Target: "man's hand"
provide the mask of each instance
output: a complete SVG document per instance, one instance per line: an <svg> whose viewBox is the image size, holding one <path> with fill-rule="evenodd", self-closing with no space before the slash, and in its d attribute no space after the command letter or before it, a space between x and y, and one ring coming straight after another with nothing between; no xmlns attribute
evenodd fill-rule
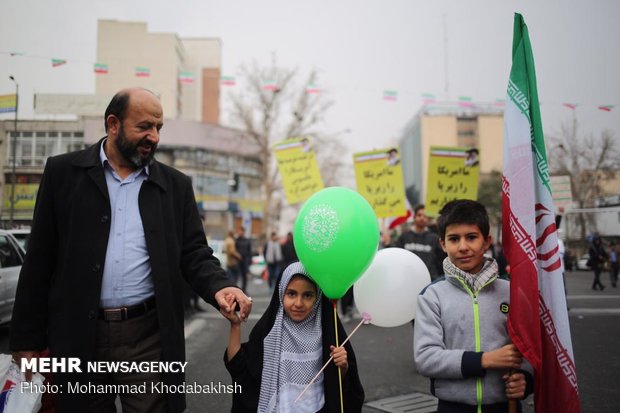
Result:
<svg viewBox="0 0 620 413"><path fill-rule="evenodd" d="M483 353L481 363L483 369L495 369L508 368L519 369L522 361L522 356L514 344L508 344L498 349Z"/></svg>
<svg viewBox="0 0 620 413"><path fill-rule="evenodd" d="M19 351L17 352L13 352L12 355L13 359L18 365L21 369L21 360L22 358L28 360L26 361L30 361L38 352L34 351ZM32 379L32 371L30 370L27 370L23 371L25 378L26 381L31 381Z"/></svg>
<svg viewBox="0 0 620 413"><path fill-rule="evenodd" d="M224 311L224 307L220 307L220 312L223 316L229 320L232 325L237 325L241 324L241 320L235 309L236 305L235 298L233 294L226 295L226 300L230 311Z"/></svg>
<svg viewBox="0 0 620 413"><path fill-rule="evenodd" d="M234 308L230 308L233 302L229 297L229 295L234 295L234 302L238 303L240 307L239 315L242 321L246 321L252 309L252 299L245 294L242 290L236 287L225 287L216 292L214 297L219 306L227 313L229 313L234 310Z"/></svg>

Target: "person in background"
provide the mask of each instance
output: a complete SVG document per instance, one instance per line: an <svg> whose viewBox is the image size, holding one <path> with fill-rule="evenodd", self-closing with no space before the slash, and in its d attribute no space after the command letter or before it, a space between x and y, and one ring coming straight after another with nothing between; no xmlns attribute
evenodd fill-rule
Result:
<svg viewBox="0 0 620 413"><path fill-rule="evenodd" d="M605 287L600 280L600 275L603 269L608 257L606 252L602 244L601 237L597 234L593 235L591 244L588 252L589 256L588 264L592 268L594 276L592 287L593 290L599 289L602 291Z"/></svg>
<svg viewBox="0 0 620 413"><path fill-rule="evenodd" d="M297 254L294 245L293 238L293 234L288 231L285 242L283 243L281 247L283 259L283 266L287 266L289 264L298 260Z"/></svg>
<svg viewBox="0 0 620 413"><path fill-rule="evenodd" d="M610 278L612 286L615 288L617 287L618 275L619 267L618 256L620 249L618 243L614 244L611 244L610 247L609 259L610 263Z"/></svg>
<svg viewBox="0 0 620 413"><path fill-rule="evenodd" d="M226 255L226 263L227 273L232 282L238 285L238 279L240 276L240 262L242 257L240 253L236 250L236 242L234 238L234 233L232 230L228 232L227 236L224 241L224 251Z"/></svg>
<svg viewBox="0 0 620 413"><path fill-rule="evenodd" d="M271 292L275 286L277 278L279 274L281 264L283 259L281 247L276 232L272 232L270 238L267 242L264 249L264 256L267 263L269 277L268 281Z"/></svg>
<svg viewBox="0 0 620 413"><path fill-rule="evenodd" d="M474 412L509 412L508 400L520 400L527 397L533 387L533 379L529 363L521 371L522 357L515 345L511 343L507 328L507 320L510 302L510 282L498 277L497 262L492 258L485 258L484 253L492 244L487 211L482 204L471 200L456 200L447 203L440 212L438 223L441 246L448 255L443 264L445 276L424 288L418 297L414 335L414 360L418 372L431 379L431 391L439 400L437 413Z"/></svg>
<svg viewBox="0 0 620 413"><path fill-rule="evenodd" d="M429 220L426 214L424 205L417 205L414 209L414 221L411 229L402 233L395 243L395 246L406 249L412 252L422 259L429 271L432 280L436 279L442 271L439 265L439 257L445 256L440 246L438 236L427 228Z"/></svg>
<svg viewBox="0 0 620 413"><path fill-rule="evenodd" d="M183 279L205 300L214 306L229 311L227 297L233 296L240 307L241 319L247 319L251 309L251 299L231 283L208 244L200 218L190 177L154 159L164 118L162 106L158 97L150 91L139 87L120 90L111 100L104 114L105 137L86 149L47 158L37 197L28 251L20 273L12 316L9 346L18 365L22 359L30 360L48 347L54 358L80 358L82 372L54 372L54 384L65 390L54 394L57 412L89 412L116 411L115 403L118 396L124 413L155 412L182 412L186 406L184 393L164 394L152 390L152 386L161 383L172 386L184 385L184 372L132 371L127 372L89 371L84 368L88 362L185 362ZM148 392L66 392L69 382L77 386L146 385ZM30 380L31 372L26 370L25 379Z"/></svg>
<svg viewBox="0 0 620 413"><path fill-rule="evenodd" d="M229 311L220 311L230 322L229 342L224 355L224 361L233 381L241 386L242 391L233 393L232 413L279 412L320 412L337 413L341 412L338 370L341 370L344 412L357 413L361 411L364 400L364 392L359 377L355 354L349 341L342 347L335 347L336 335L334 329L337 324L339 342L345 341L347 335L339 320L334 320L332 304L313 281L300 262L294 262L287 266L277 284L267 309L250 333L248 342L241 343L241 321L235 312L234 296L228 304ZM331 355L334 359L295 405L295 401Z"/></svg>
<svg viewBox="0 0 620 413"><path fill-rule="evenodd" d="M241 279L241 288L244 292L247 291L247 282L249 270L252 260L252 252L251 241L245 235L246 228L240 225L237 230L237 236L235 242L235 244L237 251L241 256L239 263L239 275Z"/></svg>

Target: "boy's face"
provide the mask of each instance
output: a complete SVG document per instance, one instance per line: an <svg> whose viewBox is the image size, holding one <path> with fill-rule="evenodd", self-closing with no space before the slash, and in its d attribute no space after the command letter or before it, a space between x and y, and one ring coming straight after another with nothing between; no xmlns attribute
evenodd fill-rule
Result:
<svg viewBox="0 0 620 413"><path fill-rule="evenodd" d="M442 248L448 255L449 260L458 268L471 274L476 274L481 270L484 264L484 254L492 243L492 238L490 235L485 239L478 226L469 224L455 224L447 226L444 239L439 240Z"/></svg>

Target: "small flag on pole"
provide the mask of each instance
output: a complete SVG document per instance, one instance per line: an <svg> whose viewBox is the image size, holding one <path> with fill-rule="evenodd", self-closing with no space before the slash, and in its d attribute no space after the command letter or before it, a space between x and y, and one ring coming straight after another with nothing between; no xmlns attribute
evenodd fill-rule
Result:
<svg viewBox="0 0 620 413"><path fill-rule="evenodd" d="M556 412L571 413L580 413L580 406L578 388L564 288L562 259L559 249L547 158L538 98L534 61L528 31L522 16L515 13L512 53L512 66L508 83L506 105L504 116L504 152L502 194L502 217L503 249L511 268L510 281L510 311L508 317L508 329L512 342L535 369L535 411L546 413Z"/></svg>
<svg viewBox="0 0 620 413"><path fill-rule="evenodd" d="M390 101L397 101L398 97L398 92L395 90L384 90L383 95L383 100Z"/></svg>
<svg viewBox="0 0 620 413"><path fill-rule="evenodd" d="M232 76L221 76L220 80L220 84L224 86L235 86L236 82L234 77Z"/></svg>
<svg viewBox="0 0 620 413"><path fill-rule="evenodd" d="M474 105L473 100L472 102L472 97L466 96L460 96L458 99L458 106L461 107L473 107Z"/></svg>
<svg viewBox="0 0 620 413"><path fill-rule="evenodd" d="M146 67L136 67L135 70L135 76L138 77L150 77L150 69Z"/></svg>
<svg viewBox="0 0 620 413"><path fill-rule="evenodd" d="M432 104L436 102L436 96L433 94L428 93L424 93L420 96L422 96L423 104L428 105L428 104Z"/></svg>
<svg viewBox="0 0 620 413"><path fill-rule="evenodd" d="M0 113L16 112L17 102L17 95L15 94L10 94L8 95L0 95Z"/></svg>
<svg viewBox="0 0 620 413"><path fill-rule="evenodd" d="M564 106L572 110L575 110L578 105L575 103L563 103L563 107Z"/></svg>
<svg viewBox="0 0 620 413"><path fill-rule="evenodd" d="M63 59L51 59L52 67L57 67L63 65L67 63L67 61Z"/></svg>
<svg viewBox="0 0 620 413"><path fill-rule="evenodd" d="M276 81L272 80L267 80L263 82L262 86L262 90L269 91L275 91L279 89L277 85Z"/></svg>
<svg viewBox="0 0 620 413"><path fill-rule="evenodd" d="M108 66L107 64L94 63L94 72L97 74L108 74L109 71Z"/></svg>
<svg viewBox="0 0 620 413"><path fill-rule="evenodd" d="M600 105L602 106L598 106L598 109L603 111L610 112L614 107L614 105Z"/></svg>
<svg viewBox="0 0 620 413"><path fill-rule="evenodd" d="M305 92L309 94L319 94L321 90L319 88L316 84L312 83L311 83L306 86Z"/></svg>
<svg viewBox="0 0 620 413"><path fill-rule="evenodd" d="M180 83L187 84L193 84L195 80L195 76L194 73L185 71L180 73L178 78Z"/></svg>

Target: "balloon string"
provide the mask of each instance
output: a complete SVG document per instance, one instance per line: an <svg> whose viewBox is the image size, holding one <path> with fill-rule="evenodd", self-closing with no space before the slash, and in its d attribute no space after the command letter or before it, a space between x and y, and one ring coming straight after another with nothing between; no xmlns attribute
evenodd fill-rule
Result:
<svg viewBox="0 0 620 413"><path fill-rule="evenodd" d="M337 323L337 300L333 300L334 320L335 337L336 341L336 347L339 347L339 341ZM344 413L343 398L342 382L342 378L341 369L337 367L339 381L340 401L341 413Z"/></svg>
<svg viewBox="0 0 620 413"><path fill-rule="evenodd" d="M316 380L319 376L333 359L332 355L323 366L320 371L316 374L310 382L304 389L294 402L295 403L301 398L306 391ZM368 319L362 319L359 324L355 327L349 335L343 342L339 347L343 347L363 324L368 324Z"/></svg>

